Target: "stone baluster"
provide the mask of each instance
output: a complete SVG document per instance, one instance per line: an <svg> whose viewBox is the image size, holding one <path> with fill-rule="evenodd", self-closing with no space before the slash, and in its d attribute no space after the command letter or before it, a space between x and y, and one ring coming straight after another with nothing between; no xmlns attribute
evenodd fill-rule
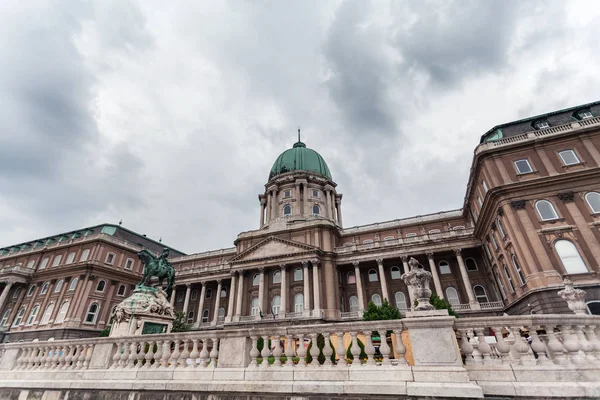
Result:
<svg viewBox="0 0 600 400"><path fill-rule="evenodd" d="M299 360L298 367L304 368L307 366L306 357L306 348L304 345L304 334L299 334L298 337L298 341L299 345L297 353L298 353Z"/></svg>
<svg viewBox="0 0 600 400"><path fill-rule="evenodd" d="M586 360L592 363L596 362L596 358L594 355L594 346L586 337L584 332L585 324L575 325L575 333L579 343L580 349L585 355Z"/></svg>
<svg viewBox="0 0 600 400"><path fill-rule="evenodd" d="M119 342L116 347L115 352L112 358L112 362L111 369L114 369L118 367L120 362L121 349L124 344L123 342Z"/></svg>
<svg viewBox="0 0 600 400"><path fill-rule="evenodd" d="M537 332L536 327L532 327L529 329L529 333L532 339L531 346L532 350L538 355L537 360L537 364L545 365L552 364L551 360L548 358L546 345L542 342Z"/></svg>
<svg viewBox="0 0 600 400"><path fill-rule="evenodd" d="M515 350L519 353L519 364L524 365L535 365L535 360L528 354L530 349L528 344L523 338L520 333L520 329L517 325L510 328L515 340L514 346Z"/></svg>
<svg viewBox="0 0 600 400"><path fill-rule="evenodd" d="M159 341L157 341L157 349L154 355L154 367L158 369L159 368L169 368L169 361L171 353L170 347L171 347L171 340L163 340L159 346Z"/></svg>
<svg viewBox="0 0 600 400"><path fill-rule="evenodd" d="M360 366L361 364L360 356L361 352L360 348L357 341L357 332L350 332L350 334L352 338L351 353L353 356L352 366Z"/></svg>
<svg viewBox="0 0 600 400"><path fill-rule="evenodd" d="M183 367L184 368L188 367L187 361L189 357L190 359L189 343L189 339L184 339L183 342L183 350L179 358L180 361L179 361L178 365Z"/></svg>
<svg viewBox="0 0 600 400"><path fill-rule="evenodd" d="M312 359L310 366L315 368L320 366L320 364L318 360L318 358L320 351L319 351L317 339L318 335L317 333L314 333L310 334L311 341L310 352Z"/></svg>
<svg viewBox="0 0 600 400"><path fill-rule="evenodd" d="M139 348L136 354L135 367L139 369L140 368L142 368L144 360L145 355L145 351L144 353L146 343L150 343L149 342L141 341L139 343Z"/></svg>
<svg viewBox="0 0 600 400"><path fill-rule="evenodd" d="M600 360L600 340L596 334L594 330L595 326L593 325L589 325L585 326L585 333L589 342L593 345L593 349L596 360Z"/></svg>
<svg viewBox="0 0 600 400"><path fill-rule="evenodd" d="M145 362L143 366L144 369L150 369L152 365L152 360L154 360L159 364L160 362L160 354L159 357L155 360L154 358L155 354L154 353L154 348L155 342L157 347L157 352L159 352L161 347L161 343L158 341L153 341L151 340L147 342L148 349L143 348L141 351L143 354L145 350L144 358ZM156 368L158 368L158 365L155 365Z"/></svg>
<svg viewBox="0 0 600 400"><path fill-rule="evenodd" d="M126 342L125 342L123 346L122 353L121 355L119 364L120 368L125 368L127 364L127 362L129 358L129 352L130 344Z"/></svg>
<svg viewBox="0 0 600 400"><path fill-rule="evenodd" d="M63 363L61 364L62 368L63 369L67 369L69 368L71 364L72 354L74 347L75 346L70 345L66 345L68 346L65 346L66 351Z"/></svg>
<svg viewBox="0 0 600 400"><path fill-rule="evenodd" d="M173 350L170 355L169 362L169 367L173 369L177 367L180 354L180 342L182 342L178 339L176 339L172 342L174 342L174 346Z"/></svg>
<svg viewBox="0 0 600 400"><path fill-rule="evenodd" d="M42 352L40 358L38 368L40 369L44 369L47 356L47 349L49 349L45 346L42 347Z"/></svg>
<svg viewBox="0 0 600 400"><path fill-rule="evenodd" d="M372 335L371 331L363 331L364 336L365 334L366 342L364 350L367 356L367 360L366 365L375 365L376 363L374 358L375 350L375 349L372 342Z"/></svg>
<svg viewBox="0 0 600 400"><path fill-rule="evenodd" d="M26 349L22 349L16 362L16 368L14 369L19 370L26 369L29 357L30 357L31 352L32 348L24 348Z"/></svg>
<svg viewBox="0 0 600 400"><path fill-rule="evenodd" d="M396 338L396 352L398 355L398 359L397 366L403 366L408 365L406 358L405 359L406 348L402 340L402 333L403 329L401 328L393 331L394 334Z"/></svg>
<svg viewBox="0 0 600 400"><path fill-rule="evenodd" d="M391 365L391 363L390 359L391 349L387 342L387 333L386 329L380 328L379 329L379 335L381 339L380 352L382 355L382 364L383 366L387 366Z"/></svg>
<svg viewBox="0 0 600 400"><path fill-rule="evenodd" d="M486 342L484 332L484 327L479 327L474 330L477 336L478 340L478 349L482 356L484 364L488 364L492 362L490 355L491 351L490 345Z"/></svg>
<svg viewBox="0 0 600 400"><path fill-rule="evenodd" d="M207 367L209 354L208 349L208 339L206 338L202 338L202 349L200 353L200 365L203 369Z"/></svg>
<svg viewBox="0 0 600 400"><path fill-rule="evenodd" d="M84 360L83 369L87 369L91 360L92 355L93 353L93 349L94 349L93 345L87 344L86 347L85 352L85 356Z"/></svg>
<svg viewBox="0 0 600 400"><path fill-rule="evenodd" d="M576 337L573 333L572 328L568 325L561 325L560 328L563 339L563 346L567 352L569 356L569 361L574 364L579 365L583 364L584 360L579 354L580 347Z"/></svg>
<svg viewBox="0 0 600 400"><path fill-rule="evenodd" d="M70 346L66 345L62 345L59 354L59 359L57 365L57 369L65 369L67 357L70 351Z"/></svg>
<svg viewBox="0 0 600 400"><path fill-rule="evenodd" d="M193 368L197 368L197 360L199 357L198 343L198 339L192 339L193 344L193 348L190 354L191 363Z"/></svg>
<svg viewBox="0 0 600 400"><path fill-rule="evenodd" d="M547 345L552 357L555 364L564 365L568 364L568 359L565 353L564 347L559 340L558 340L554 331L554 324L550 325L545 325L544 330L546 331Z"/></svg>
<svg viewBox="0 0 600 400"><path fill-rule="evenodd" d="M31 369L36 369L39 367L40 359L40 358L43 353L43 349L40 347L36 347L36 348L33 354L33 358L32 362Z"/></svg>
<svg viewBox="0 0 600 400"><path fill-rule="evenodd" d="M476 336L474 330L475 329L469 329L467 332L467 336L472 346L473 350L472 355L474 364L479 364L479 365L483 364L483 357L481 351L480 353L478 346L479 342L477 339L477 345L473 345L475 344L475 340L474 340Z"/></svg>
<svg viewBox="0 0 600 400"><path fill-rule="evenodd" d="M263 347L260 353L262 360L261 368L268 368L269 366L268 359L270 351L269 346L269 337L268 335L264 335L262 336L263 340Z"/></svg>
<svg viewBox="0 0 600 400"><path fill-rule="evenodd" d="M212 349L210 353L211 363L211 367L216 369L217 365L218 353L218 344L219 342L218 338L214 337L210 340L212 340Z"/></svg>
<svg viewBox="0 0 600 400"><path fill-rule="evenodd" d="M465 364L470 365L475 364L475 359L474 361L473 355L474 349L472 345L469 341L468 333L470 329L463 329L465 328L459 330L461 337L460 349L462 354L465 358Z"/></svg>
<svg viewBox="0 0 600 400"><path fill-rule="evenodd" d="M250 356L251 360L249 365L252 367L256 367L258 366L257 359L259 352L257 346L258 341L258 337L256 336L251 336L251 341L252 343L250 352ZM203 352L204 350L204 345L203 347Z"/></svg>
<svg viewBox="0 0 600 400"><path fill-rule="evenodd" d="M51 368L53 369L57 367L59 362L61 351L61 346L55 346L54 349L54 355L52 358Z"/></svg>
<svg viewBox="0 0 600 400"><path fill-rule="evenodd" d="M346 356L346 349L343 342L344 332L339 332L337 333L336 334L337 341L336 352L338 357L337 366L340 367L345 368L347 367Z"/></svg>
<svg viewBox="0 0 600 400"><path fill-rule="evenodd" d="M507 364L510 363L510 347L508 343L506 343L502 334L502 326L497 326L493 328L497 343L496 348L500 355L501 359L501 363Z"/></svg>
<svg viewBox="0 0 600 400"><path fill-rule="evenodd" d="M46 359L45 369L51 369L49 368L53 367L53 362L54 358L56 355L56 346L50 346L49 354L48 355Z"/></svg>
<svg viewBox="0 0 600 400"><path fill-rule="evenodd" d="M280 367L282 366L281 359L283 352L280 345L280 336L276 334L275 339L275 347L273 351L274 361L273 366L276 367Z"/></svg>
<svg viewBox="0 0 600 400"><path fill-rule="evenodd" d="M287 360L285 366L288 367L294 367L293 358L295 354L295 352L293 336L288 334L286 337L286 341L285 354L287 358Z"/></svg>
<svg viewBox="0 0 600 400"><path fill-rule="evenodd" d="M77 348L76 358L77 360L75 365L75 369L80 369L83 367L83 363L85 358L85 356L83 353L84 346L82 345L78 345Z"/></svg>
<svg viewBox="0 0 600 400"><path fill-rule="evenodd" d="M323 366L332 367L333 363L331 359L333 354L332 344L330 339L331 335L329 331L323 333L324 341L323 354L325 358Z"/></svg>

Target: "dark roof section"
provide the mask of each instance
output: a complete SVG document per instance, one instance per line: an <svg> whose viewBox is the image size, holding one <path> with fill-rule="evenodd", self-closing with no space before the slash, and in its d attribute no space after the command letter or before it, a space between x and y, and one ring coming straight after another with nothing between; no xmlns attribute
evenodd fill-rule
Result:
<svg viewBox="0 0 600 400"><path fill-rule="evenodd" d="M494 134L499 129L500 129L504 138L518 135L535 129L532 124L538 120L547 120L550 126L562 125L577 120L574 116L575 111L589 109L594 116L600 116L600 101L596 101L594 102L580 105L539 115L534 116L496 126L491 129L481 136L480 143L484 143L485 139L488 135Z"/></svg>
<svg viewBox="0 0 600 400"><path fill-rule="evenodd" d="M165 247L170 250L170 257L177 256L182 256L186 254L167 245L154 240L118 225L110 224L102 224L94 226L83 228L29 241L23 243L7 246L0 248L0 255L5 250L9 250L14 248L29 247L35 247L37 243L42 243L50 240L54 241L65 240L74 236L79 237L86 234L97 233L103 233L108 235L128 242L132 244L138 245L154 252L160 252Z"/></svg>

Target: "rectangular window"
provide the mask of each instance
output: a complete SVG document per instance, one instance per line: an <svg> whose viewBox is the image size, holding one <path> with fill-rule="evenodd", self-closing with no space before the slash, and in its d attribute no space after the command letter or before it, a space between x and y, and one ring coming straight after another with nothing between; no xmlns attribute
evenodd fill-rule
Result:
<svg viewBox="0 0 600 400"><path fill-rule="evenodd" d="M549 123L547 121L543 120L541 121L537 121L534 126L535 126L536 129L542 129L547 128L549 127Z"/></svg>
<svg viewBox="0 0 600 400"><path fill-rule="evenodd" d="M125 265L125 269L127 270L131 270L133 267L133 260L129 258L126 261Z"/></svg>
<svg viewBox="0 0 600 400"><path fill-rule="evenodd" d="M494 250L498 251L499 247L499 246L496 240L495 236L493 232L491 232L490 237L494 247Z"/></svg>
<svg viewBox="0 0 600 400"><path fill-rule="evenodd" d="M55 267L59 265L62 259L62 255L58 255L54 258L52 266Z"/></svg>
<svg viewBox="0 0 600 400"><path fill-rule="evenodd" d="M478 196L477 201L480 208L482 208L483 203L481 197Z"/></svg>
<svg viewBox="0 0 600 400"><path fill-rule="evenodd" d="M593 116L591 112L589 111L582 111L578 113L580 119L585 119L592 118Z"/></svg>
<svg viewBox="0 0 600 400"><path fill-rule="evenodd" d="M312 190L312 197L319 197L319 191L317 190Z"/></svg>
<svg viewBox="0 0 600 400"><path fill-rule="evenodd" d="M559 152L559 155L564 165L571 165L578 164L581 162L580 161L576 154L573 150L565 150Z"/></svg>
<svg viewBox="0 0 600 400"><path fill-rule="evenodd" d="M114 263L115 255L114 253L108 253L105 262L112 265Z"/></svg>
<svg viewBox="0 0 600 400"><path fill-rule="evenodd" d="M514 285L507 266L505 265L503 266L504 270L505 276L509 285L510 292L512 293L516 292L515 291Z"/></svg>
<svg viewBox="0 0 600 400"><path fill-rule="evenodd" d="M482 180L482 187L485 193L489 192L488 191L488 187L485 180Z"/></svg>
<svg viewBox="0 0 600 400"><path fill-rule="evenodd" d="M27 268L33 268L35 264L36 260L30 260L27 265Z"/></svg>
<svg viewBox="0 0 600 400"><path fill-rule="evenodd" d="M285 190L284 193L284 197L287 198L291 197L291 190Z"/></svg>
<svg viewBox="0 0 600 400"><path fill-rule="evenodd" d="M88 258L90 251L89 249L85 249L82 253L80 257L80 261L86 261Z"/></svg>
<svg viewBox="0 0 600 400"><path fill-rule="evenodd" d="M415 237L418 235L415 233L408 233L407 235L406 233L406 238Z"/></svg>
<svg viewBox="0 0 600 400"><path fill-rule="evenodd" d="M521 159L523 160L518 160L514 162L515 165L519 174L524 174L533 172L533 170L528 160L529 159Z"/></svg>

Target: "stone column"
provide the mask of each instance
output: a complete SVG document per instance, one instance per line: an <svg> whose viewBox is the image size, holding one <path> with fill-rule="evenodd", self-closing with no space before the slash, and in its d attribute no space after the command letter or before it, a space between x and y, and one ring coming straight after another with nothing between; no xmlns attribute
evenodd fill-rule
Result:
<svg viewBox="0 0 600 400"><path fill-rule="evenodd" d="M277 205L276 190L274 187L271 192L271 219L277 218Z"/></svg>
<svg viewBox="0 0 600 400"><path fill-rule="evenodd" d="M387 299L389 302L389 299L387 287L387 279L385 273L385 271L383 265L383 259L379 258L380 259L376 259L377 265L378 263L378 268L380 280L382 295L383 299Z"/></svg>
<svg viewBox="0 0 600 400"><path fill-rule="evenodd" d="M336 199L337 217L337 222L339 226L343 226L342 221L341 205L341 201Z"/></svg>
<svg viewBox="0 0 600 400"><path fill-rule="evenodd" d="M218 278L217 283L218 283L215 302L214 313L213 320L211 325L216 327L218 320L218 314L220 306L220 302L222 286L222 280Z"/></svg>
<svg viewBox="0 0 600 400"><path fill-rule="evenodd" d="M303 270L303 285L304 307L304 316L310 316L310 290L309 275L308 264L307 260L302 262Z"/></svg>
<svg viewBox="0 0 600 400"><path fill-rule="evenodd" d="M269 222L271 219L272 204L273 202L272 192L269 190L267 193L267 201L265 206L266 208L267 215L266 219L266 223L270 223Z"/></svg>
<svg viewBox="0 0 600 400"><path fill-rule="evenodd" d="M333 215L331 215L331 192L330 190L326 190L325 192L326 202L326 217L332 219L334 219Z"/></svg>
<svg viewBox="0 0 600 400"><path fill-rule="evenodd" d="M402 259L404 275L405 274L409 272L408 260L408 256L402 256L401 259ZM409 308L414 311L414 295L410 289L411 288L408 288L409 300L410 301Z"/></svg>
<svg viewBox="0 0 600 400"><path fill-rule="evenodd" d="M353 262L353 264L355 271L355 279L357 290L357 294L359 306L359 311L360 315L365 310L364 299L364 298L361 275L360 276L359 261Z"/></svg>
<svg viewBox="0 0 600 400"><path fill-rule="evenodd" d="M173 306L174 306L176 295L176 286L173 286L171 293L170 301L170 305Z"/></svg>
<svg viewBox="0 0 600 400"><path fill-rule="evenodd" d="M8 280L1 294L0 295L0 310L1 312L5 304L6 300L14 282L13 280Z"/></svg>
<svg viewBox="0 0 600 400"><path fill-rule="evenodd" d="M308 211L307 207L308 201L308 185L309 184L305 183L303 185L303 196L302 205L303 215L308 215L312 214Z"/></svg>
<svg viewBox="0 0 600 400"><path fill-rule="evenodd" d="M233 320L237 322L241 319L240 318L242 310L242 306L244 285L244 271L239 271L238 274L238 286L236 304L236 308L235 315Z"/></svg>
<svg viewBox="0 0 600 400"><path fill-rule="evenodd" d="M265 281L264 276L264 268L259 268L259 292L258 296L259 304L259 311L263 313L264 315L264 294L265 290L264 285ZM258 315L257 318L260 318L260 315Z"/></svg>
<svg viewBox="0 0 600 400"><path fill-rule="evenodd" d="M459 265L460 271L464 286L468 296L469 302L471 309L478 310L480 309L479 303L476 300L474 295L473 290L464 261L461 254L461 249L454 249Z"/></svg>
<svg viewBox="0 0 600 400"><path fill-rule="evenodd" d="M231 271L231 279L230 288L228 296L228 303L227 314L225 318L225 322L231 322L233 314L235 297L236 285L236 277L235 272Z"/></svg>
<svg viewBox="0 0 600 400"><path fill-rule="evenodd" d="M284 318L287 311L287 300L288 294L287 289L288 289L286 265L282 264L280 267L280 273L281 285L280 294L281 300L280 304L279 317Z"/></svg>
<svg viewBox="0 0 600 400"><path fill-rule="evenodd" d="M261 197L260 200L260 209L261 207L260 216L260 222L259 227L261 227L264 225L265 215L266 199L263 197Z"/></svg>
<svg viewBox="0 0 600 400"><path fill-rule="evenodd" d="M197 325L195 326L200 326L202 323L202 315L204 307L204 304L206 292L206 282L202 280L201 285L201 290L199 302L197 320Z"/></svg>
<svg viewBox="0 0 600 400"><path fill-rule="evenodd" d="M434 260L433 253L429 252L431 253L427 253L429 264L432 274L436 293L439 297L443 299L444 297L440 280L436 265Z"/></svg>
<svg viewBox="0 0 600 400"><path fill-rule="evenodd" d="M302 215L304 214L303 210L303 206L299 205L301 204L300 197L300 183L296 182L295 185L295 189L294 198L296 202L296 209L294 210L294 214L297 215Z"/></svg>
<svg viewBox="0 0 600 400"><path fill-rule="evenodd" d="M183 313L185 314L185 318L187 319L187 315L189 304L190 297L191 291L191 285L190 283L186 283L185 286L186 286L186 290L183 308Z"/></svg>
<svg viewBox="0 0 600 400"><path fill-rule="evenodd" d="M315 312L314 315L316 316L320 316L321 309L320 296L319 268L318 268L319 260L315 259L316 260L311 260L313 275L313 298L314 306L313 308Z"/></svg>

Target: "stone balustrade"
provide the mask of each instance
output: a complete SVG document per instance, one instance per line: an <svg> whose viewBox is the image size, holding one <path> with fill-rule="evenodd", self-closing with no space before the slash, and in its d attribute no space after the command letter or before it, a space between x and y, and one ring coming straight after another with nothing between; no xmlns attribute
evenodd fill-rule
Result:
<svg viewBox="0 0 600 400"><path fill-rule="evenodd" d="M289 326L258 325L248 328L122 337L0 344L0 388L34 388L52 390L87 388L106 390L180 390L219 393L244 393L345 394L352 396L369 393L387 395L471 397L495 396L600 397L600 353L600 318L582 315L549 315L455 318L441 315L436 311L393 321L365 321Z"/></svg>

